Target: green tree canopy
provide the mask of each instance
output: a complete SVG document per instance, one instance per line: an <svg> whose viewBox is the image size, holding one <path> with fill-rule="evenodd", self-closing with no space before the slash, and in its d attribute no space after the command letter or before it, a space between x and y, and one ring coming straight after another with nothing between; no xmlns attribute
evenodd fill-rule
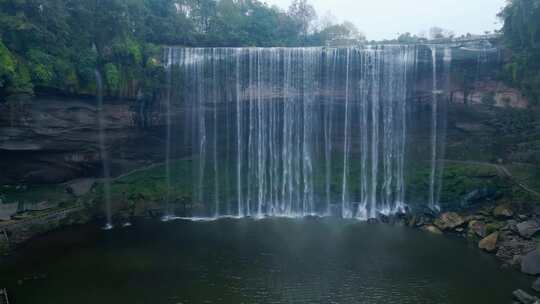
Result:
<svg viewBox="0 0 540 304"><path fill-rule="evenodd" d="M505 80L512 85L519 88L530 98L532 102L540 103L540 0L513 0L508 2L507 6L502 10L499 16L504 21L503 32L505 43L512 52L512 61L506 65L503 75Z"/></svg>

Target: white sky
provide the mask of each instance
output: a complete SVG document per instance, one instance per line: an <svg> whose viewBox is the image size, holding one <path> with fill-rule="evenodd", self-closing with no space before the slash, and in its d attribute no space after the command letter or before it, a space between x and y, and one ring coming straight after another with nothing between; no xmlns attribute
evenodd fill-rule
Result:
<svg viewBox="0 0 540 304"><path fill-rule="evenodd" d="M397 33L411 32L413 34L418 34L423 30L427 31L433 25L454 31L458 35L469 33L480 34L487 30L499 29L501 25L496 15L505 4L506 0L308 0L316 9L319 16L324 16L329 10L340 21L348 20L356 24L360 31L366 34L369 40L389 39L397 37ZM275 4L284 9L288 8L292 0L262 0L271 5Z"/></svg>

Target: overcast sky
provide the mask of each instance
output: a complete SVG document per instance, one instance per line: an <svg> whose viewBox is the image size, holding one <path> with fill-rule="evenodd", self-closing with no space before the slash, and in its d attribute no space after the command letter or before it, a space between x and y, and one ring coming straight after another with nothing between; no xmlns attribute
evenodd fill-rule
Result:
<svg viewBox="0 0 540 304"><path fill-rule="evenodd" d="M499 29L501 25L496 15L505 4L505 0L310 0L316 9L319 16L324 16L329 10L339 21L350 20L365 34L369 40L389 39L397 37L397 33L411 32L413 34L418 34L423 30L427 31L432 25L452 30L458 35L465 34L469 32L473 34L482 33L487 30ZM291 0L262 0L270 4L275 4L285 9L290 5Z"/></svg>

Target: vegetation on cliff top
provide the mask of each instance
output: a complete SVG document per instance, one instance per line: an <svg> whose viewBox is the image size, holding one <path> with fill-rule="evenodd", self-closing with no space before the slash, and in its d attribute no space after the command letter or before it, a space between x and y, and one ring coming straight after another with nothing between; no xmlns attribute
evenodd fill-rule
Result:
<svg viewBox="0 0 540 304"><path fill-rule="evenodd" d="M0 99L13 94L51 93L74 94L93 94L95 90L94 70L98 68L103 72L108 96L135 97L139 91L147 92L159 90L162 83L161 45L212 46L289 46L324 45L329 43L348 44L364 41L365 37L349 21L338 25L327 19L316 27L316 12L307 0L295 0L287 12L258 0L237 1L233 0L20 0L0 0ZM512 57L505 67L503 77L509 84L520 89L534 102L540 102L540 0L513 0L501 11L500 16L504 22L503 33L506 44L512 52ZM418 40L409 34L403 34L396 41L403 44Z"/></svg>
<svg viewBox="0 0 540 304"><path fill-rule="evenodd" d="M531 101L537 104L540 102L540 0L511 0L499 15L504 21L503 33L505 42L507 46L512 52L512 58L510 62L506 64L504 74L505 80L515 87L520 88L525 95L529 97Z"/></svg>
<svg viewBox="0 0 540 304"><path fill-rule="evenodd" d="M329 41L362 39L362 35L349 23L338 24L328 23L323 27L314 27L316 15L313 7L304 0L295 0L287 12L257 0L236 1L232 0L39 0L0 0L0 98L19 93L48 92L75 94L92 94L95 90L94 69L98 68L103 72L108 95L135 97L140 89L159 89L162 74L160 61L161 49L158 45L210 46L284 46L321 45Z"/></svg>

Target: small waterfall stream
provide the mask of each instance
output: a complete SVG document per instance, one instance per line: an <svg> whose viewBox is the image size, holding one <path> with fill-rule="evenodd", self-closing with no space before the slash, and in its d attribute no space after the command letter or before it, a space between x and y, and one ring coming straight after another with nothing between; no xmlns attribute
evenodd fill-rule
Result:
<svg viewBox="0 0 540 304"><path fill-rule="evenodd" d="M432 91L432 114L431 121L432 119L431 134L431 168L429 190L429 209L436 211L440 209L440 208L436 199L436 183L435 185L437 170L437 157L438 135L438 97L437 68L437 47L431 47L432 59L433 88Z"/></svg>
<svg viewBox="0 0 540 304"><path fill-rule="evenodd" d="M192 140L198 160L196 164L197 179L195 183L196 203L207 209L197 216L278 216L295 217L313 215L336 215L341 217L366 219L405 211L405 161L406 157L408 100L418 60L416 46L376 46L352 48L169 48L171 64L179 67L184 106L195 110ZM437 82L436 51L433 50L433 95L434 100L432 144L437 147ZM437 148L433 149L431 159L432 173L430 177L429 206L436 204L436 169Z"/></svg>
<svg viewBox="0 0 540 304"><path fill-rule="evenodd" d="M165 211L165 215L163 219L165 221L173 217L173 212L171 209L171 198L172 200L171 191L172 187L171 176L171 147L172 141L171 98L172 76L172 57L173 53L171 49L165 49L166 67L166 86L165 101L166 123L166 136L165 159L166 191L165 202L166 206Z"/></svg>
<svg viewBox="0 0 540 304"><path fill-rule="evenodd" d="M452 50L448 47L444 48L442 57L443 65L442 71L439 76L438 66L437 47L431 45L432 63L432 86L431 129L431 167L429 189L429 208L434 211L440 211L440 194L442 187L442 178L444 171L444 164L446 136L446 115L447 101L440 96L445 92L440 89L448 90L450 70L452 58ZM440 79L443 79L442 84L443 88L441 88Z"/></svg>
<svg viewBox="0 0 540 304"><path fill-rule="evenodd" d="M105 122L103 100L103 85L101 73L96 68L95 74L97 94L98 120L100 153L102 162L103 178L103 192L105 205L106 223L103 229L108 230L113 229L112 220L111 201L110 168L108 150L107 152L106 143Z"/></svg>

